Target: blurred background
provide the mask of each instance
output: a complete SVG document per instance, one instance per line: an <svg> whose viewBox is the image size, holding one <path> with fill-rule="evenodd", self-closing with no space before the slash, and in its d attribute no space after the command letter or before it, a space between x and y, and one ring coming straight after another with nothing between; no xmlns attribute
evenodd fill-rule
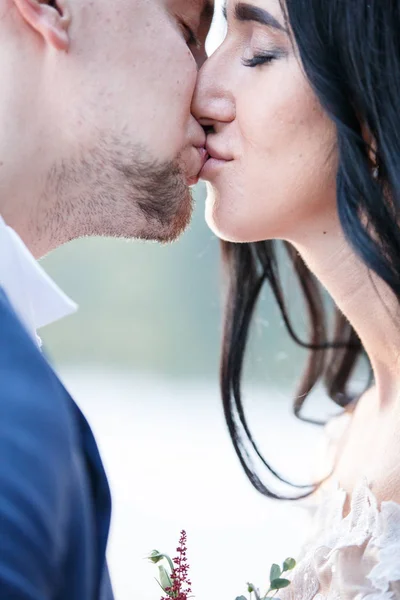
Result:
<svg viewBox="0 0 400 600"><path fill-rule="evenodd" d="M154 579L158 569L143 559L154 548L174 556L181 528L188 533L188 556L194 595L198 600L233 599L246 592L247 580L266 588L271 564L297 554L309 526L309 512L300 504L268 501L252 488L238 462L225 426L218 386L218 369L221 328L222 290L218 242L204 223L205 186L195 188L196 210L192 226L179 242L169 246L104 239L82 239L66 245L42 261L43 266L80 307L77 314L41 332L45 348L64 381L93 426L112 486L114 507L109 554L109 561L117 600L159 600L161 591ZM266 457L288 477L302 483L310 483L321 442L321 430L293 419L291 411L296 384L306 357L288 338L275 304L266 291L256 319L246 364L244 397L251 428ZM281 265L300 335L306 329L297 290L285 264ZM316 415L333 411L318 392L311 398L309 411ZM209 42L210 52L217 43L222 29L218 21Z"/></svg>
<svg viewBox="0 0 400 600"><path fill-rule="evenodd" d="M68 244L41 262L58 284L81 306L77 314L41 331L45 348L73 396L89 419L96 434L112 487L114 506L109 559L117 600L160 600L160 590L154 580L158 569L143 559L153 548L174 555L181 528L188 532L188 553L195 597L199 600L219 598L233 600L246 590L246 582L250 580L261 586L267 585L271 562L281 562L288 556L296 556L309 524L308 512L296 504L269 501L254 490L242 471L225 426L218 386L218 369L221 328L222 290L218 242L204 223L205 188L199 185L195 192L197 209L191 228L179 242L169 246L104 239L83 239ZM245 403L251 427L266 457L288 477L302 483L310 483L322 432L291 417L294 390L306 357L288 338L276 306L267 292L260 305L248 353L244 390ZM332 411L317 394L310 402L309 411L314 414ZM284 282L293 298L293 309L298 310L297 292L288 270ZM300 331L305 324L299 314L297 321Z"/></svg>

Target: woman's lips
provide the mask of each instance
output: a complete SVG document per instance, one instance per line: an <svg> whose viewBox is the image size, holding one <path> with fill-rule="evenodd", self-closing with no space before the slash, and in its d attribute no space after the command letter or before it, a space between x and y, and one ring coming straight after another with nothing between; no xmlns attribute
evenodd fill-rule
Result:
<svg viewBox="0 0 400 600"><path fill-rule="evenodd" d="M233 159L227 157L223 153L214 148L207 142L206 147L196 147L194 146L198 159L196 174L187 178L187 185L190 186L196 185L200 179L207 179L222 168L226 164L233 161Z"/></svg>
<svg viewBox="0 0 400 600"><path fill-rule="evenodd" d="M201 179L208 179L212 174L217 172L224 166L228 163L232 162L234 160L228 157L221 152L214 148L207 142L206 148L209 158L205 163L199 177Z"/></svg>
<svg viewBox="0 0 400 600"><path fill-rule="evenodd" d="M206 146L206 150L211 160L212 159L213 159L226 162L231 162L229 161L233 160L224 153L220 151L207 141Z"/></svg>

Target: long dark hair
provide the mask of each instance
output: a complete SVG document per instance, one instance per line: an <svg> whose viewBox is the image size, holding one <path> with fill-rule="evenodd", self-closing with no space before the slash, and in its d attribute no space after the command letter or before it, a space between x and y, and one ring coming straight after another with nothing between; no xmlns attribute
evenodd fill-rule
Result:
<svg viewBox="0 0 400 600"><path fill-rule="evenodd" d="M299 53L304 71L323 108L336 126L339 163L337 175L337 204L341 225L348 241L367 266L388 284L396 295L400 297L400 231L399 227L400 185L400 1L364 0L286 0L282 7ZM300 257L289 244L284 244L300 285L307 308L310 326L309 340L300 340L289 317L286 300L279 275L276 240L249 244L222 243L222 251L229 278L221 363L221 387L225 417L235 450L246 473L255 488L268 497L286 499L294 498L281 495L262 482L252 464L249 448L255 453L269 471L281 481L291 484L264 459L252 435L244 412L241 394L243 363L252 318L264 284L269 284L281 311L287 330L294 341L309 350L309 359L294 405L294 412L300 419L302 407L307 396L319 382L323 382L330 398L342 408L358 400L349 391L351 376L363 349L354 329L336 308L334 334L328 339L328 318L321 287ZM296 498L307 496L316 489L317 485L301 486ZM365 131L373 143L366 142Z"/></svg>

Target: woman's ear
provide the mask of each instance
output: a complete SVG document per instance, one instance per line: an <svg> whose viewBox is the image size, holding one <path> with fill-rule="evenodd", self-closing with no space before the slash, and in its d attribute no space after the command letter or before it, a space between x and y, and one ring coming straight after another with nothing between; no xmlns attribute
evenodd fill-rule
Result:
<svg viewBox="0 0 400 600"><path fill-rule="evenodd" d="M13 0L16 7L20 15L27 25L41 36L45 42L49 44L58 50L67 51L70 43L69 30L71 19L68 7L68 0Z"/></svg>

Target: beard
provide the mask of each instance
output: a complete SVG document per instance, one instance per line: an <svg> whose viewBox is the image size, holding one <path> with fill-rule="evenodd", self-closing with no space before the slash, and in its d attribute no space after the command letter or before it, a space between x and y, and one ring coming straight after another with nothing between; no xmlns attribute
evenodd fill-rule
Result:
<svg viewBox="0 0 400 600"><path fill-rule="evenodd" d="M188 226L193 212L193 202L190 189L187 184L180 157L169 162L160 162L152 158L143 147L103 138L91 151L81 152L79 157L54 165L48 175L44 194L38 206L39 212L36 220L37 236L47 238L50 246L55 247L70 240L85 236L106 236L131 239L151 240L165 243L176 240Z"/></svg>

